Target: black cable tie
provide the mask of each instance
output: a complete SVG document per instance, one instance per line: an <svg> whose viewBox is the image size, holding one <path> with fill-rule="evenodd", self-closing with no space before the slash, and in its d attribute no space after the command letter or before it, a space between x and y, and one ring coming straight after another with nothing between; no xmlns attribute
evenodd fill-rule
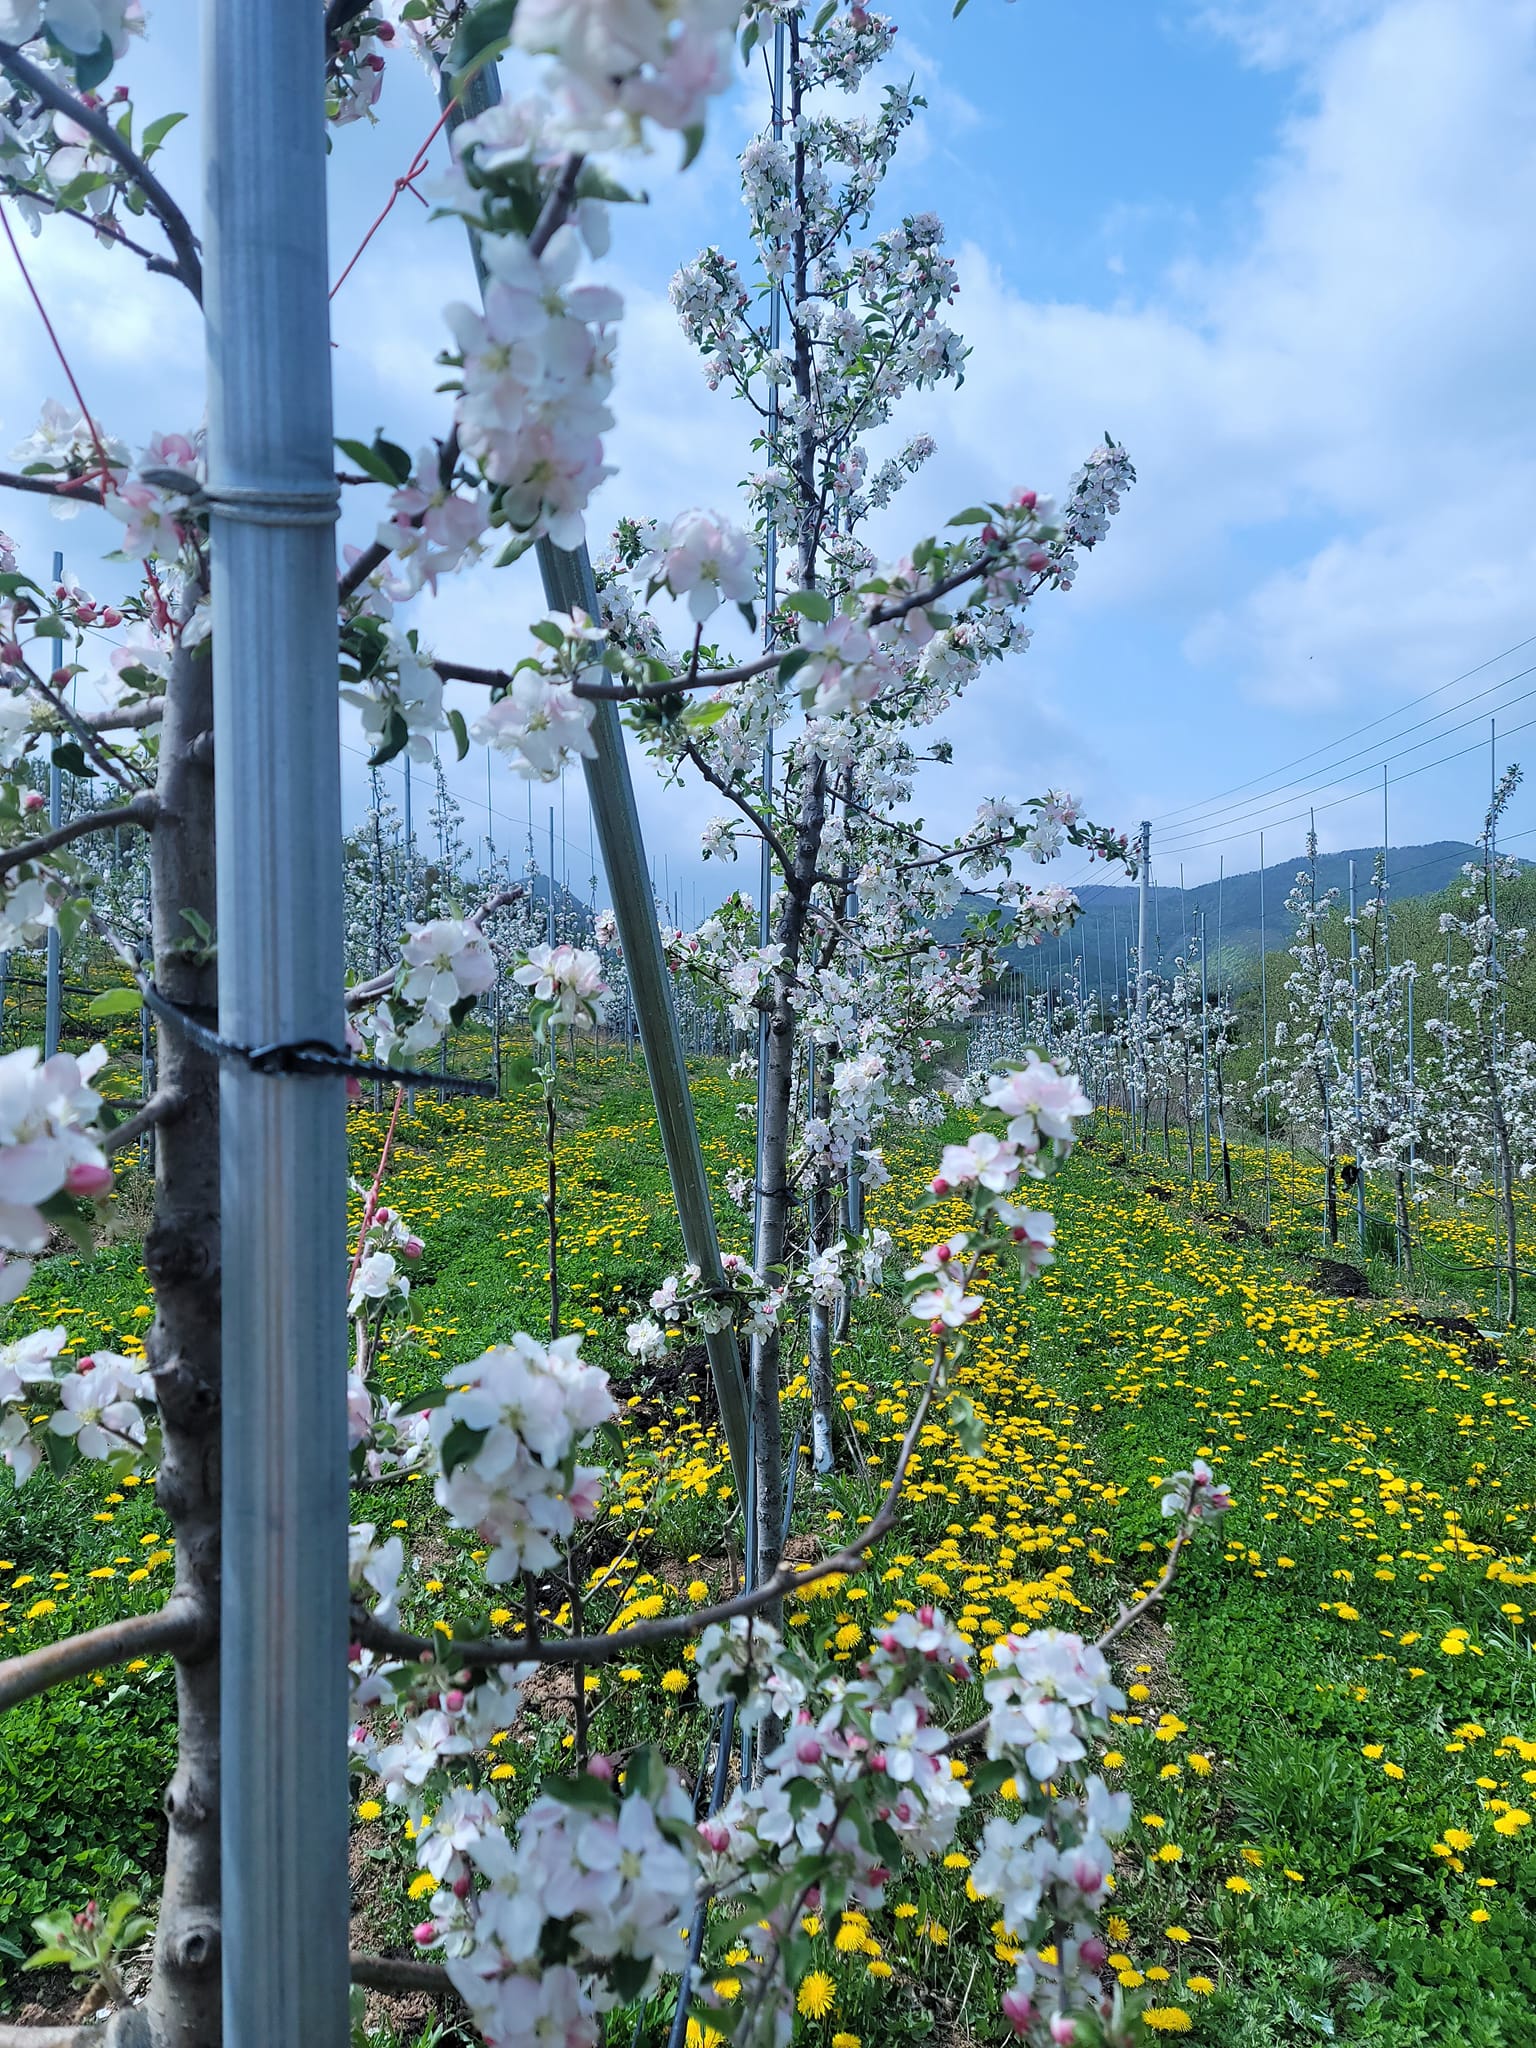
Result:
<svg viewBox="0 0 1536 2048"><path fill-rule="evenodd" d="M223 1037L192 1013L167 999L152 982L140 983L145 1005L157 1016L174 1026L193 1044L217 1059L242 1062L254 1072L265 1075L304 1075L388 1081L398 1086L436 1087L454 1093L494 1099L497 1092L494 1080L412 1069L395 1068L356 1057L321 1040L278 1042L258 1047L246 1047Z"/></svg>

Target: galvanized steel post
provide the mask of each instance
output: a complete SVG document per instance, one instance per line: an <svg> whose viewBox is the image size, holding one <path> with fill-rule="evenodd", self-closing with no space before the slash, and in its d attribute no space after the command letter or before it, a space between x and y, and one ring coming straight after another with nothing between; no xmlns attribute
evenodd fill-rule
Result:
<svg viewBox="0 0 1536 2048"><path fill-rule="evenodd" d="M597 755L582 764L605 870L685 1250L707 1288L722 1295L728 1292L668 971L661 944L621 722L613 701L597 702L591 732ZM706 1346L739 1501L747 1501L749 1468L747 1407L739 1349L732 1330L707 1334ZM541 539L537 553L547 604L557 612L582 611L595 620L600 608L587 548L568 553ZM501 99L497 66L483 65L469 82L449 118L450 131ZM445 107L453 97L453 81L442 78L439 95Z"/></svg>
<svg viewBox="0 0 1536 2048"><path fill-rule="evenodd" d="M220 1031L236 1045L344 1041L334 482L327 280L323 12L312 0L203 0L204 155L217 823ZM226 2048L345 2048L349 2038L346 1713L347 1480L344 1396L345 1102L342 1079L259 1072L231 1057L220 1078L224 1333L221 1798L224 1900L224 2020Z"/></svg>

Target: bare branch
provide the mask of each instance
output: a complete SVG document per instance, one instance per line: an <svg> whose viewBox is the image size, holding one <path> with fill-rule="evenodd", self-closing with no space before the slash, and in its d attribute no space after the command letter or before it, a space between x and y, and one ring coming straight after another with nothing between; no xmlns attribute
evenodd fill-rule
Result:
<svg viewBox="0 0 1536 2048"><path fill-rule="evenodd" d="M572 153L565 161L555 185L549 193L529 240L529 251L535 257L540 257L570 212L584 159L581 153Z"/></svg>
<svg viewBox="0 0 1536 2048"><path fill-rule="evenodd" d="M144 1655L183 1651L195 1642L203 1624L196 1609L174 1598L156 1612L126 1618L4 1661L0 1666L0 1711L75 1677Z"/></svg>
<svg viewBox="0 0 1536 2048"><path fill-rule="evenodd" d="M102 113L92 108L22 53L14 44L0 41L0 65L35 98L86 130L98 146L128 172L159 221L176 256L173 273L202 305L202 276L198 242L183 212L141 156L125 141Z"/></svg>
<svg viewBox="0 0 1536 2048"><path fill-rule="evenodd" d="M162 721L165 713L165 701L163 697L151 697L139 703L88 713L78 714L79 722L93 732L103 733L119 730L140 729Z"/></svg>
<svg viewBox="0 0 1536 2048"><path fill-rule="evenodd" d="M173 1120L185 1107L184 1099L178 1090L160 1090L148 1099L138 1111L118 1125L103 1138L102 1149L110 1156L134 1143L147 1131Z"/></svg>
<svg viewBox="0 0 1536 2048"><path fill-rule="evenodd" d="M48 210L53 216L73 220L87 227L97 236L104 236L139 257L150 271L179 279L180 272L174 260L161 255L130 237L109 218L95 216L81 210L61 205L55 198L31 189L27 196L32 203Z"/></svg>
<svg viewBox="0 0 1536 2048"><path fill-rule="evenodd" d="M711 767L691 739L684 739L684 751L704 780L719 791L741 811L761 837L767 842L787 880L795 874L795 865L788 850L766 815L746 799L724 778Z"/></svg>
<svg viewBox="0 0 1536 2048"><path fill-rule="evenodd" d="M394 983L395 969L391 969L349 989L345 993L345 1007L350 1011L363 1008L376 997L389 991ZM472 929L482 929L485 919L496 911L521 898L525 891L520 888L493 891L465 921Z"/></svg>
<svg viewBox="0 0 1536 2048"><path fill-rule="evenodd" d="M440 1965L412 1958L392 1958L375 1956L353 1949L348 1957L352 1983L379 1990L416 1991L443 1998L457 1998L458 1994L446 1970ZM4 2048L4 2036L0 2034L0 2048Z"/></svg>
<svg viewBox="0 0 1536 2048"><path fill-rule="evenodd" d="M80 478L67 478L0 471L0 487L31 494L56 498L83 499L96 504L100 504L101 488L99 480Z"/></svg>
<svg viewBox="0 0 1536 2048"><path fill-rule="evenodd" d="M1186 1518L1171 1545L1165 1566L1158 1582L1129 1608L1122 1611L1116 1621L1098 1637L1095 1646L1102 1651L1115 1641L1145 1613L1164 1598L1174 1578L1180 1554L1188 1541L1194 1524Z"/></svg>
<svg viewBox="0 0 1536 2048"><path fill-rule="evenodd" d="M427 1655L477 1669L530 1660L548 1664L583 1663L601 1664L630 1654L634 1649L697 1634L709 1626L764 1609L831 1576L862 1571L867 1553L893 1526L907 1471L945 1367L948 1338L938 1339L932 1369L905 1436L881 1508L853 1543L806 1568L783 1567L757 1588L687 1614L640 1622L622 1632L557 1639L528 1636L463 1642L420 1637L383 1625L368 1611L354 1607L350 1631L354 1641L391 1656L415 1660Z"/></svg>
<svg viewBox="0 0 1536 2048"><path fill-rule="evenodd" d="M132 825L147 830L152 829L157 809L156 798L145 792L124 805L102 811L83 814L43 835L0 853L0 876L92 833Z"/></svg>

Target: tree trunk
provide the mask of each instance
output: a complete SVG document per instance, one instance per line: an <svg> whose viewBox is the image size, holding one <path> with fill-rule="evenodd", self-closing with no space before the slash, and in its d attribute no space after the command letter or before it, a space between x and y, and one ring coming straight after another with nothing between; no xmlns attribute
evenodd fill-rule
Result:
<svg viewBox="0 0 1536 2048"><path fill-rule="evenodd" d="M832 1311L812 1296L808 1318L808 1352L812 1409L813 1469L820 1475L835 1469L835 1400L832 1367ZM818 1171L809 1196L808 1257L814 1259L831 1241L832 1200L825 1174ZM831 1105L827 1087L817 1086L812 1101L812 1116L825 1117Z"/></svg>
<svg viewBox="0 0 1536 2048"><path fill-rule="evenodd" d="M194 1601L207 1620L201 1641L177 1658L178 1761L164 1800L169 1826L152 1984L147 2006L155 2048L213 2048L221 2032L219 1755L220 1381L219 1072L216 1059L194 1047L174 1026L158 1026L160 1087L180 1096L182 1108L158 1133L154 1218L143 1256L157 1306L145 1348L164 1433L157 1496L176 1536L176 1597ZM167 999L202 1016L216 1016L215 963L183 950L191 929L181 913L190 909L213 926L215 913L212 667L207 644L176 653L166 691L158 790L160 813L152 836L154 974Z"/></svg>

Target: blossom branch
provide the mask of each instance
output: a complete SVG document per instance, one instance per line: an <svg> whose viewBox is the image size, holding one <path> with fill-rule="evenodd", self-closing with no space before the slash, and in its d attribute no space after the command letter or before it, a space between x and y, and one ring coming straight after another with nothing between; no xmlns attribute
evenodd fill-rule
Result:
<svg viewBox="0 0 1536 2048"><path fill-rule="evenodd" d="M441 1998L456 1997L457 1993L444 1966L412 1958L396 1958L375 1956L358 1950L349 1952L349 1972L352 1983L379 1990L414 1991ZM4 2035L0 2032L0 2048L5 2048Z"/></svg>
<svg viewBox="0 0 1536 2048"><path fill-rule="evenodd" d="M455 1663L479 1668L524 1661L603 1664L638 1648L702 1633L708 1626L768 1608L830 1577L862 1571L868 1552L893 1527L909 1467L946 1364L947 1337L937 1339L934 1362L904 1438L881 1507L861 1534L841 1549L807 1568L781 1567L766 1582L727 1600L680 1615L640 1622L618 1633L550 1639L530 1634L465 1642L416 1636L381 1623L369 1610L354 1607L351 1625L353 1641L387 1655L411 1659L447 1657Z"/></svg>
<svg viewBox="0 0 1536 2048"><path fill-rule="evenodd" d="M130 825L152 830L158 806L154 796L146 791L126 804L105 810L83 814L38 837L0 853L0 877L75 841L98 831L113 830Z"/></svg>
<svg viewBox="0 0 1536 2048"><path fill-rule="evenodd" d="M196 1640L203 1629L203 1618L192 1604L174 1598L156 1612L126 1618L0 1662L0 1711L78 1676L148 1654L186 1651Z"/></svg>
<svg viewBox="0 0 1536 2048"><path fill-rule="evenodd" d="M361 1009L376 997L388 993L394 986L396 969L391 969L347 990L344 997L345 1007L350 1011ZM521 898L525 892L520 888L493 891L465 921L468 928L482 930L485 919L496 911Z"/></svg>
<svg viewBox="0 0 1536 2048"><path fill-rule="evenodd" d="M739 809L769 846L785 877L792 879L796 871L786 846L765 814L761 812L712 767L691 739L685 739L684 752L706 782L717 789Z"/></svg>
<svg viewBox="0 0 1536 2048"><path fill-rule="evenodd" d="M173 264L166 258L150 265L180 280L198 303L202 304L202 274L198 243L185 215L142 157L120 136L109 120L59 83L57 79L27 58L14 44L0 41L0 65L38 100L88 132L97 145L129 174L159 221L176 256Z"/></svg>

